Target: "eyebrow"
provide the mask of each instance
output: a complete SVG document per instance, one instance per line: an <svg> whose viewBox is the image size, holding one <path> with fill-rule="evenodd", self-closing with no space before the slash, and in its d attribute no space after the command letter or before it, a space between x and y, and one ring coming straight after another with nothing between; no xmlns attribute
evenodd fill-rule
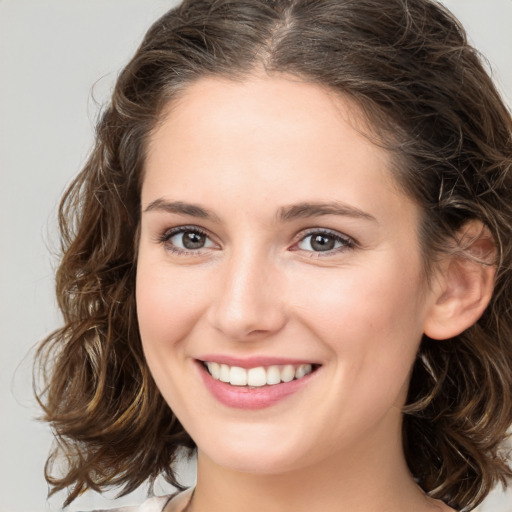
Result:
<svg viewBox="0 0 512 512"><path fill-rule="evenodd" d="M308 218L326 215L333 215L344 216L373 221L379 223L374 216L355 207L338 202L316 202L314 203L306 202L286 206L282 207L278 210L277 217L279 221L289 221L301 218Z"/></svg>
<svg viewBox="0 0 512 512"><path fill-rule="evenodd" d="M285 222L291 221L297 219L309 218L326 215L333 215L344 216L368 220L378 222L374 216L355 207L338 202L304 202L279 208L276 217L278 221ZM191 216L209 220L216 222L220 221L219 217L214 213L198 205L179 201L170 201L160 198L151 202L144 210L143 212L160 211Z"/></svg>
<svg viewBox="0 0 512 512"><path fill-rule="evenodd" d="M191 216L218 222L220 220L218 216L212 212L198 205L177 201L168 201L162 198L160 198L151 202L144 210L144 212L161 211L169 213L173 213Z"/></svg>

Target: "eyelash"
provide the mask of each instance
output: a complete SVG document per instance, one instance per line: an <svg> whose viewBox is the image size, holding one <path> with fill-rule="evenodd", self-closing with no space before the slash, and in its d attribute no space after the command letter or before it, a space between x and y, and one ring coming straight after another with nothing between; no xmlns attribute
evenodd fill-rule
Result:
<svg viewBox="0 0 512 512"><path fill-rule="evenodd" d="M328 229L313 228L297 236L298 240L294 244L291 250L304 252L310 257L325 257L340 253L357 247L357 242L350 237ZM180 226L164 231L158 238L158 242L164 245L167 251L180 255L201 255L204 249L208 249L211 247L202 247L195 249L191 249L181 248L170 242L173 237L180 234L190 233L202 236L211 241L210 237L206 231L201 229L196 226ZM318 251L301 249L298 245L314 235L322 236L333 240L341 245L325 251Z"/></svg>

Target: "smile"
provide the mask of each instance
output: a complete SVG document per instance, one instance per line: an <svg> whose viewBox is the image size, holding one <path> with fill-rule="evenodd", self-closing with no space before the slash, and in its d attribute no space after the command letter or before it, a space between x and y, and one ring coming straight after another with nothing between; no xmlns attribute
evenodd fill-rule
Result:
<svg viewBox="0 0 512 512"><path fill-rule="evenodd" d="M310 388L320 372L321 364L304 361L297 361L263 356L259 357L240 359L222 355L217 355L195 360L199 375L206 388L215 399L222 404L231 408L251 410L262 409L276 405L305 388Z"/></svg>
<svg viewBox="0 0 512 512"><path fill-rule="evenodd" d="M281 365L261 366L247 369L237 366L232 366L215 362L205 361L203 364L213 379L235 386L260 387L277 385L283 383L287 383L296 380L301 379L314 371L315 365L309 364L291 365L293 364Z"/></svg>

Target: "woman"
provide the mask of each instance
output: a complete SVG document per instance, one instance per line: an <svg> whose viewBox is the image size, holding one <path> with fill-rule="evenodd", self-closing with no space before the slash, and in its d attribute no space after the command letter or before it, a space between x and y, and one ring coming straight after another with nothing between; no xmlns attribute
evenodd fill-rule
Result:
<svg viewBox="0 0 512 512"><path fill-rule="evenodd" d="M430 1L188 0L158 20L118 79L111 102L98 123L96 145L86 165L63 199L60 220L65 252L57 276L57 293L66 324L44 342L38 355L48 382L39 398L61 446L50 458L47 477L55 490L70 488L67 505L85 490L121 486L126 493L161 474L179 487L172 465L181 449L197 450L198 470L196 489L157 502L159 511L299 510L417 511L472 510L497 483L512 477L503 446L512 418L511 281L512 199L512 121L458 22L442 7ZM58 477L51 471L60 452L68 466Z"/></svg>

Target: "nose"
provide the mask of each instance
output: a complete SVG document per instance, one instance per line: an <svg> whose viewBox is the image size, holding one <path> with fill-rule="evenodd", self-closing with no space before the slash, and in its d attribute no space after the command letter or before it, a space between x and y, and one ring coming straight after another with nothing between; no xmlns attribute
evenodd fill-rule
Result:
<svg viewBox="0 0 512 512"><path fill-rule="evenodd" d="M249 254L246 250L245 254L234 255L223 263L222 269L215 282L219 284L213 292L213 299L207 314L209 323L217 330L230 339L238 341L247 341L261 339L276 333L282 329L286 322L285 301L281 284L283 280L281 273L266 255Z"/></svg>

